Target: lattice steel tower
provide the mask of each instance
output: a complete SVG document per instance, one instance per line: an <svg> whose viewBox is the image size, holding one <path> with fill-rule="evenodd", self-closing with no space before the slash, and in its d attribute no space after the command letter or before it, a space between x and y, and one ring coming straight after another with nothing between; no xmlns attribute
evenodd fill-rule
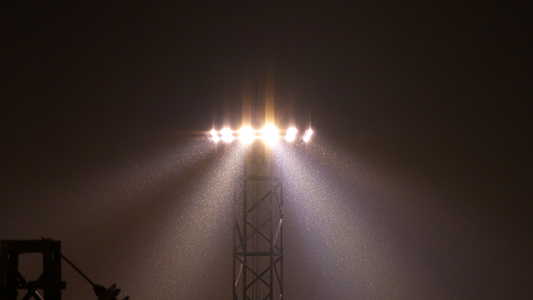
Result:
<svg viewBox="0 0 533 300"><path fill-rule="evenodd" d="M236 141L249 148L244 158L242 177L237 179L234 196L233 263L233 300L282 300L284 291L283 280L283 232L284 202L283 195L282 172L274 166L273 152L278 143L296 144L301 142L308 143L314 131L310 128L300 135L295 127L290 127L286 129L278 129L272 122L267 122L262 129L254 129L246 124L237 131L227 127L220 130L213 129L206 133L209 140L216 144L220 142L230 144Z"/></svg>
<svg viewBox="0 0 533 300"><path fill-rule="evenodd" d="M271 149L260 142L254 142L247 156L242 178L238 179L234 200L234 229L233 256L234 260L233 267L233 300L266 300L283 299L283 192L281 175L274 167Z"/></svg>

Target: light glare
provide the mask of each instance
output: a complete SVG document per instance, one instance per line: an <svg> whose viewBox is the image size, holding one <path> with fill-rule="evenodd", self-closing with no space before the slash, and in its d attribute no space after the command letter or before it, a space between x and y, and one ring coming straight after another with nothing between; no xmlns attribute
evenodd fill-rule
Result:
<svg viewBox="0 0 533 300"><path fill-rule="evenodd" d="M313 130L312 129L308 129L305 133L303 137L303 141L307 143L309 142L311 137L313 133Z"/></svg>
<svg viewBox="0 0 533 300"><path fill-rule="evenodd" d="M239 139L245 144L249 144L253 142L254 138L254 130L249 126L244 126L240 129L239 134Z"/></svg>
<svg viewBox="0 0 533 300"><path fill-rule="evenodd" d="M286 141L288 142L292 142L296 139L297 129L293 127L290 127L287 131L285 138Z"/></svg>
<svg viewBox="0 0 533 300"><path fill-rule="evenodd" d="M222 140L227 143L229 143L233 141L234 139L233 135L233 131L229 128L223 128L220 132L222 136Z"/></svg>
<svg viewBox="0 0 533 300"><path fill-rule="evenodd" d="M257 138L263 141L265 145L270 146L276 145L282 138L288 143L293 143L302 140L307 144L310 140L314 132L311 128L307 129L303 134L299 134L298 128L292 126L287 129L278 129L274 124L270 123L265 125L262 129L258 130L250 126L243 126L238 130L233 130L229 127L225 127L219 131L213 129L206 133L208 140L216 144L221 141L229 144L236 140L237 140L246 145L253 143Z"/></svg>
<svg viewBox="0 0 533 300"><path fill-rule="evenodd" d="M221 140L220 139L216 130L214 129L213 128L210 132L211 136L211 140L215 143L217 143Z"/></svg>
<svg viewBox="0 0 533 300"><path fill-rule="evenodd" d="M279 137L278 132L279 130L272 124L268 124L262 129L261 134L261 138L266 145L273 145L277 143Z"/></svg>

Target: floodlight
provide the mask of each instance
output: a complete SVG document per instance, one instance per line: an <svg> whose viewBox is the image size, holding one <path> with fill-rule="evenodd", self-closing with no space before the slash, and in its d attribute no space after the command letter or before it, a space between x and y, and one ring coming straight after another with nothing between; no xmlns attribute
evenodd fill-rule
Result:
<svg viewBox="0 0 533 300"><path fill-rule="evenodd" d="M311 129L307 129L305 133L302 139L303 139L303 141L307 143L309 142L312 135L313 134L313 130Z"/></svg>
<svg viewBox="0 0 533 300"><path fill-rule="evenodd" d="M290 127L286 132L285 140L288 142L294 142L295 138L296 140L296 135L298 131L297 130L295 127Z"/></svg>
<svg viewBox="0 0 533 300"><path fill-rule="evenodd" d="M210 132L211 136L211 140L215 143L217 143L221 140L220 139L216 130L214 129L213 128Z"/></svg>
<svg viewBox="0 0 533 300"><path fill-rule="evenodd" d="M254 133L255 133L253 129L249 126L243 126L239 131L239 140L240 140L245 144L251 144L254 140L255 138Z"/></svg>
<svg viewBox="0 0 533 300"><path fill-rule="evenodd" d="M233 130L229 127L225 127L220 130L213 129L206 133L208 140L216 144L221 141L225 143L229 144L236 140L237 140L246 145L252 144L256 140L262 140L263 143L268 146L275 146L282 138L288 143L294 143L298 141L309 142L313 134L313 130L309 128L303 133L299 135L299 130L295 127L290 127L286 129L279 129L273 124L266 124L261 130L255 129L250 126L243 126L238 130Z"/></svg>
<svg viewBox="0 0 533 300"><path fill-rule="evenodd" d="M233 141L235 139L233 135L233 131L229 128L225 127L227 128L223 128L220 132L222 136L222 140L227 143L229 143Z"/></svg>
<svg viewBox="0 0 533 300"><path fill-rule="evenodd" d="M279 138L278 132L279 132L275 125L271 124L268 124L262 129L261 134L261 138L266 145L272 145L276 144Z"/></svg>

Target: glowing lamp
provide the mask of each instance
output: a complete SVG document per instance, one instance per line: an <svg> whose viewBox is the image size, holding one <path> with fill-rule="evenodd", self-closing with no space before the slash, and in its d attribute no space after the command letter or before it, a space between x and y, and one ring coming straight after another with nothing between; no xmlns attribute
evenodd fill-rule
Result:
<svg viewBox="0 0 533 300"><path fill-rule="evenodd" d="M210 132L211 136L211 140L215 143L217 143L221 140L220 139L216 130L214 129L213 128Z"/></svg>
<svg viewBox="0 0 533 300"><path fill-rule="evenodd" d="M253 129L249 126L243 126L239 131L239 140L245 144L250 144L254 141L255 137L255 133Z"/></svg>
<svg viewBox="0 0 533 300"><path fill-rule="evenodd" d="M233 141L235 139L233 135L233 131L229 128L223 128L220 132L222 136L222 140L227 143L229 143Z"/></svg>
<svg viewBox="0 0 533 300"><path fill-rule="evenodd" d="M307 129L305 133L302 139L303 139L304 142L307 143L309 142L313 133L313 130L311 129Z"/></svg>
<svg viewBox="0 0 533 300"><path fill-rule="evenodd" d="M291 127L287 130L286 134L285 139L287 142L293 142L295 141L297 132L298 132L296 128L292 127Z"/></svg>
<svg viewBox="0 0 533 300"><path fill-rule="evenodd" d="M229 144L236 140L237 140L246 145L252 144L255 140L261 140L266 146L275 146L282 138L288 143L293 143L302 139L307 144L310 140L314 130L308 129L300 136L296 127L290 127L285 130L281 130L272 124L267 124L260 130L256 130L249 126L244 126L237 130L233 130L228 127L226 127L219 131L213 129L205 134L209 140L216 144L221 141Z"/></svg>
<svg viewBox="0 0 533 300"><path fill-rule="evenodd" d="M275 145L277 142L279 138L279 133L278 135L279 130L272 124L268 124L262 129L261 134L261 138L266 145Z"/></svg>

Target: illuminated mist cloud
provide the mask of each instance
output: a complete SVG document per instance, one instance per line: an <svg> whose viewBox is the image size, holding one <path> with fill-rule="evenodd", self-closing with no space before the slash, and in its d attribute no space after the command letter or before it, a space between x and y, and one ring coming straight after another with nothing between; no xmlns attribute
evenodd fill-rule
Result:
<svg viewBox="0 0 533 300"><path fill-rule="evenodd" d="M176 181L212 153L213 149L204 143L198 142L189 142L185 144L171 145L141 158L126 159L119 164L105 170L98 174L93 174L78 185L66 186L67 191L63 191L63 197L70 199L63 207L68 213L58 214L70 219L66 220L58 220L50 223L67 224L73 224L70 228L75 236L79 232L86 232L90 228L103 226L102 224L115 222L114 220L122 218L129 213L136 210L143 201L148 201L156 194L167 187L171 182Z"/></svg>
<svg viewBox="0 0 533 300"><path fill-rule="evenodd" d="M301 149L290 147L279 147L276 153L276 161L283 173L286 192L285 197L287 222L294 223L296 227L290 233L299 236L293 240L298 241L297 250L298 260L304 259L305 271L299 268L300 272L328 292L316 290L315 296L331 299L385 299L408 298L417 294L412 285L404 280L401 274L403 270L397 265L391 248L393 244L386 240L381 228L371 226L374 222L366 222L373 217L365 215L365 202L369 201L369 194L357 190L359 186L369 185L364 174L342 174L351 170L341 167L347 163L314 159L325 154L320 146L310 145Z"/></svg>
<svg viewBox="0 0 533 300"><path fill-rule="evenodd" d="M321 140L321 143L313 143L305 148L305 155L310 164L314 165L329 173L334 178L340 181L352 183L346 186L348 190L353 190L356 186L358 194L365 193L371 193L372 203L378 206L384 204L389 208L393 208L396 210L401 210L405 208L399 196L408 193L410 183L403 178L398 178L397 174L391 174L386 168L347 153L341 148L325 140ZM378 194L382 199L377 199ZM384 196L387 201L382 201Z"/></svg>
<svg viewBox="0 0 533 300"><path fill-rule="evenodd" d="M401 279L402 286L398 286L394 299L431 299L438 295L453 295L446 298L457 297L454 290L435 288L434 278L440 276L441 270L433 267L434 263L428 263L424 255L431 252L430 248L426 248L425 244L435 237L435 232L442 230L442 225L457 221L461 228L467 228L472 226L458 220L457 208L448 205L448 195L441 189L418 183L419 178L393 170L389 166L366 160L345 152L342 148L326 142L314 144L298 155L305 155L307 162L311 165L317 166L329 174L329 181L348 183L337 185L346 194L356 195L356 210L361 211L367 227L373 232L379 232L377 241L380 247L394 265ZM415 250L421 243L425 246Z"/></svg>
<svg viewBox="0 0 533 300"><path fill-rule="evenodd" d="M203 170L199 180L192 183L183 194L177 196L182 204L174 211L170 211L165 219L158 221L159 232L152 234L151 248L147 250L153 255L146 262L148 264L143 272L139 272L135 279L136 285L147 286L137 297L145 299L153 298L168 299L210 299L217 290L216 282L221 283L218 289L223 289L226 293L230 293L230 287L225 280L220 280L221 276L225 278L231 278L231 259L229 255L231 246L228 242L231 235L232 207L236 179L241 175L243 158L245 154L244 148L239 145L232 145L230 149L226 149L220 159ZM154 285L160 293L156 295L141 295L143 291L154 291ZM207 285L210 288L200 288Z"/></svg>
<svg viewBox="0 0 533 300"><path fill-rule="evenodd" d="M137 293L137 288L134 283L135 274L146 274L139 266L147 266L144 262L152 262L157 253L151 253L152 243L160 240L158 235L162 226L159 222L172 212L174 216L184 201L178 198L168 200L169 196L178 194L185 190L180 184L200 167L215 156L215 149L205 142L179 141L174 143L149 146L132 156L127 153L117 161L94 162L90 167L81 164L80 169L69 178L65 178L62 185L58 185L43 191L32 209L26 209L23 213L13 214L13 220L1 220L7 224L26 224L31 225L11 229L13 236L6 236L2 238L27 239L37 239L44 236L63 241L62 252L75 263L94 281L107 286L115 282L132 296ZM64 271L70 288L64 290L64 299L78 299L77 293L85 291L92 294L91 288L82 278L67 266ZM150 287L139 292L154 291ZM118 283L116 278L123 278Z"/></svg>

